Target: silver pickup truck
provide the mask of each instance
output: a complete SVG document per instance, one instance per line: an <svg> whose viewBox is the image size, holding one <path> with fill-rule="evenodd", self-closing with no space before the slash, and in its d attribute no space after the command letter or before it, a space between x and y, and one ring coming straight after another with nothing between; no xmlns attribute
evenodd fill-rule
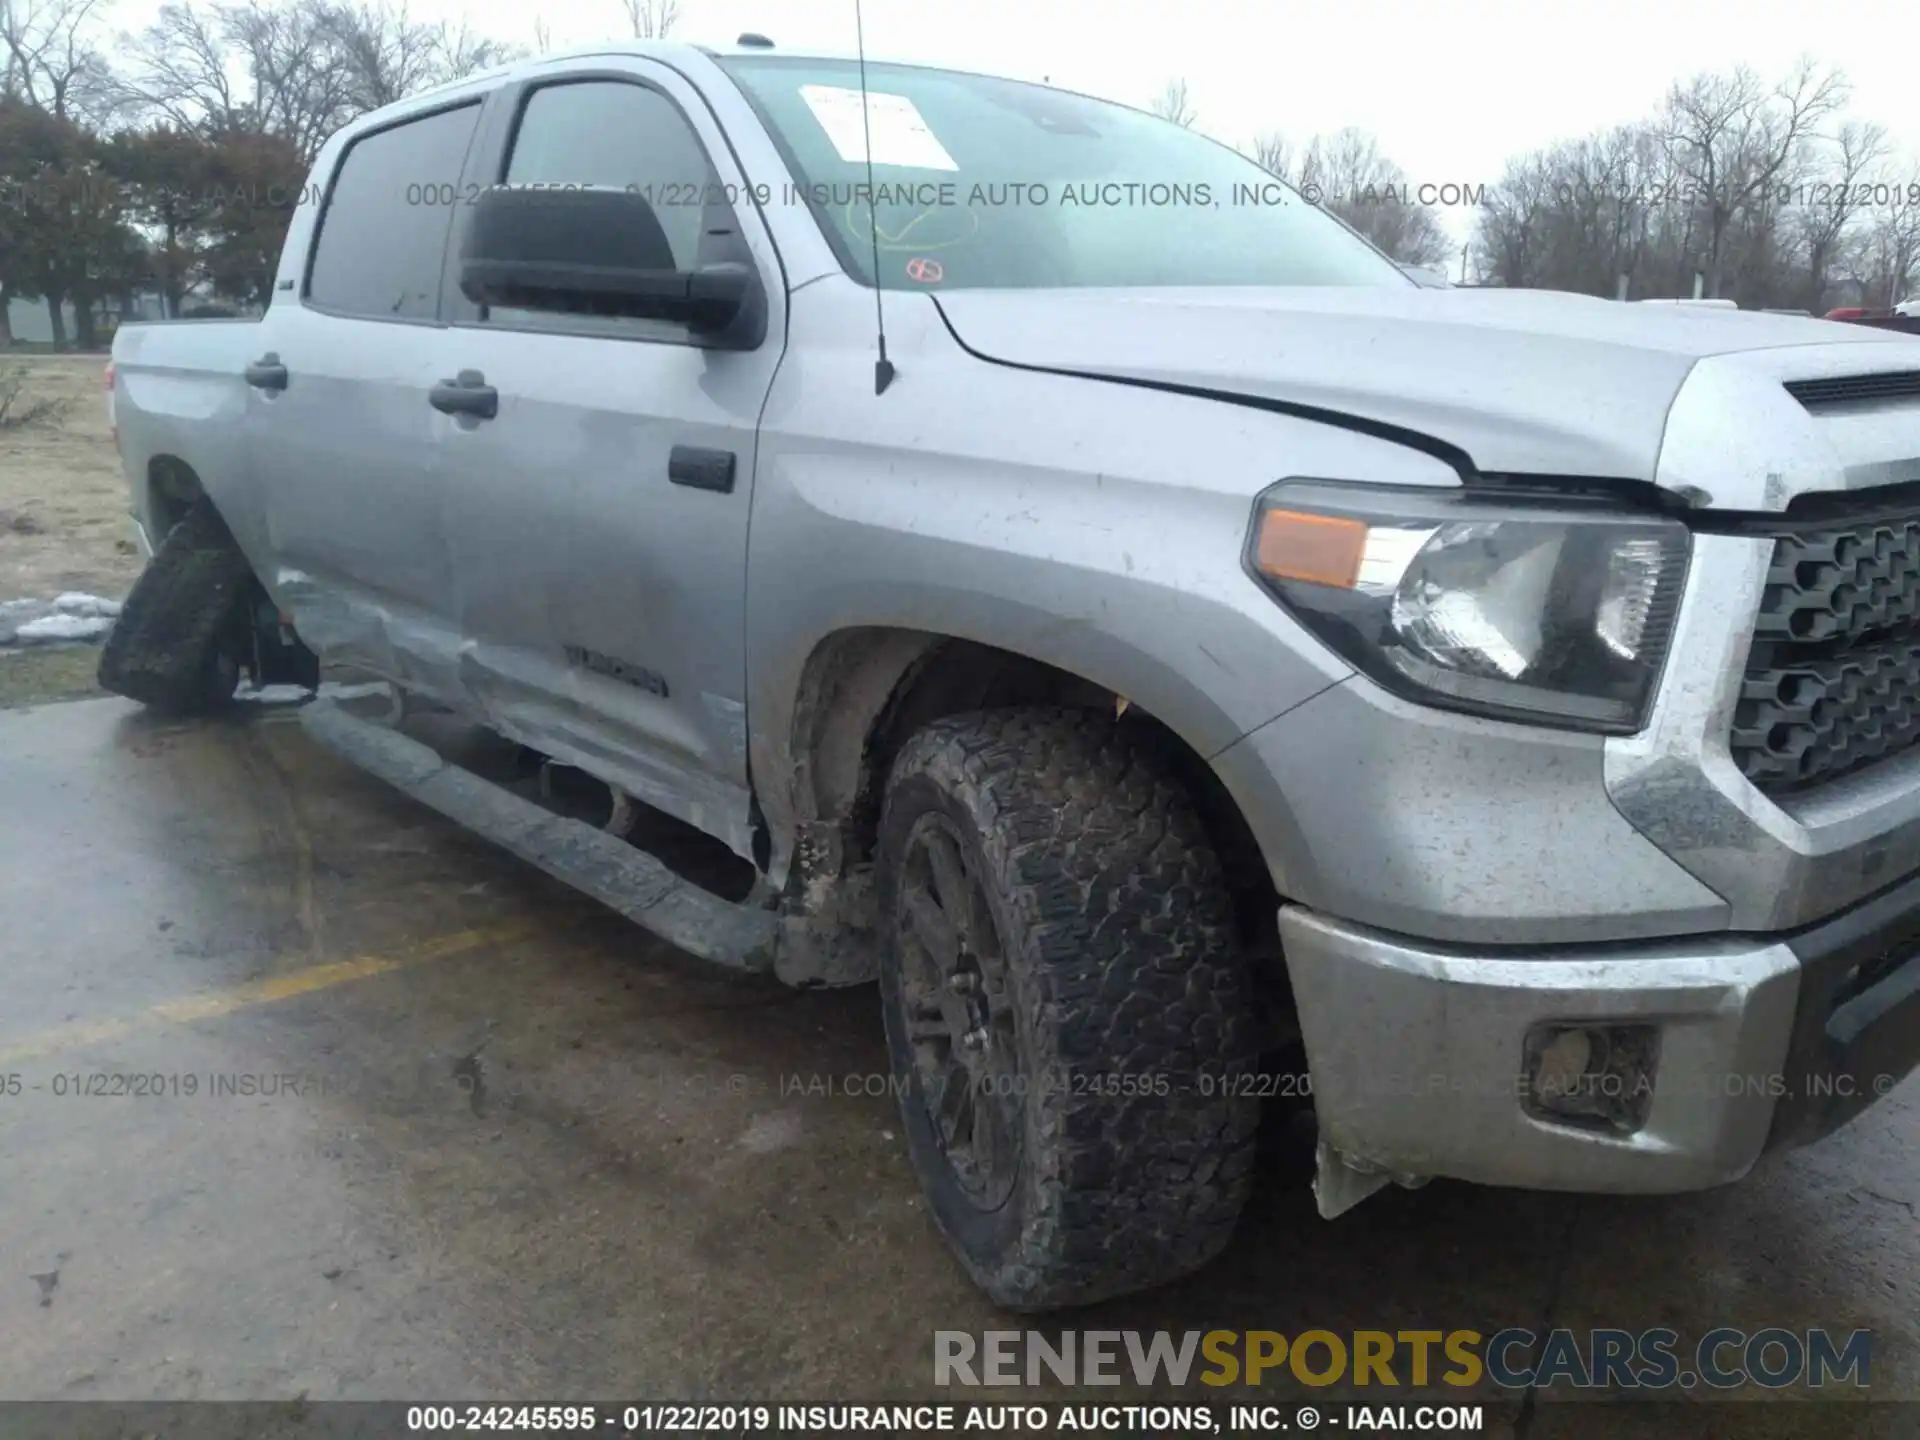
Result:
<svg viewBox="0 0 1920 1440"><path fill-rule="evenodd" d="M756 40L729 50L642 43L520 64L367 115L325 146L258 322L128 326L115 338L111 405L148 565L102 655L103 682L147 704L187 712L228 701L241 677L316 685L322 663L382 676L404 700L377 717L321 693L301 714L320 741L701 956L807 985L877 982L910 1152L940 1230L996 1302L1033 1310L1123 1293L1192 1271L1222 1250L1245 1199L1264 1104L1311 1096L1322 1214L1430 1177L1565 1190L1669 1193L1719 1184L1850 1119L1914 1068L1920 1043L1920 340L1820 321L1534 292L1428 288L1237 153L1172 124L1082 95L965 73L781 53ZM430 710L599 788L599 812L568 811L422 737ZM703 886L636 841L635 814L664 815L711 838L745 882Z"/></svg>

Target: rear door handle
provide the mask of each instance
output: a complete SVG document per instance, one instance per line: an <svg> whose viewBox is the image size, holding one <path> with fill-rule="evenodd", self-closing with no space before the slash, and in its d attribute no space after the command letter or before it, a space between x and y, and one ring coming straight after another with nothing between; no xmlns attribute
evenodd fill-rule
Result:
<svg viewBox="0 0 1920 1440"><path fill-rule="evenodd" d="M485 383L483 373L472 370L462 370L454 380L443 380L431 389L429 399L432 406L443 413L471 415L483 419L496 418L498 411L498 394L495 388Z"/></svg>
<svg viewBox="0 0 1920 1440"><path fill-rule="evenodd" d="M288 384L288 371L275 352L270 352L257 360L246 365L244 373L246 382L251 387L274 391L285 390Z"/></svg>

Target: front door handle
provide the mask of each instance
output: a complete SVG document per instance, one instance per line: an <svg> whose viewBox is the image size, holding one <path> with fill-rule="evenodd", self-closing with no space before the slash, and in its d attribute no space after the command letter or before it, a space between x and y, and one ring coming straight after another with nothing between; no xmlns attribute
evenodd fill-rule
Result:
<svg viewBox="0 0 1920 1440"><path fill-rule="evenodd" d="M429 398L432 406L443 413L469 415L482 419L496 418L498 411L498 394L495 388L486 384L481 371L463 370L452 380L443 380L432 388Z"/></svg>
<svg viewBox="0 0 1920 1440"><path fill-rule="evenodd" d="M735 452L682 445L676 445L670 450L668 480L674 484L731 494L734 488L736 461Z"/></svg>
<svg viewBox="0 0 1920 1440"><path fill-rule="evenodd" d="M258 360L248 364L244 371L246 383L251 387L274 391L286 390L288 382L288 371L275 352L269 352Z"/></svg>

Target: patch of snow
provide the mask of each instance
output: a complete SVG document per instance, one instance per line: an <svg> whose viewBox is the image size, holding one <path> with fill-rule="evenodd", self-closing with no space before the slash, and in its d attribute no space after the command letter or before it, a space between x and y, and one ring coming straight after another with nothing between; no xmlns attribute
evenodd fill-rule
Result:
<svg viewBox="0 0 1920 1440"><path fill-rule="evenodd" d="M316 696L316 692L298 685L271 685L258 689L242 687L236 694L236 699L242 702L266 705L285 705L305 703ZM334 701L389 694L391 687L383 682L364 684L346 684L328 681L321 684L317 697Z"/></svg>
<svg viewBox="0 0 1920 1440"><path fill-rule="evenodd" d="M11 645L21 627L52 612L50 605L44 601L28 599L0 603L0 646Z"/></svg>
<svg viewBox="0 0 1920 1440"><path fill-rule="evenodd" d="M50 600L29 597L0 603L0 647L87 642L97 640L109 629L122 608L120 602L82 592L66 592Z"/></svg>
<svg viewBox="0 0 1920 1440"><path fill-rule="evenodd" d="M37 644L80 641L96 639L105 633L113 624L112 617L63 614L52 614L28 622L20 626L15 633L15 641L22 644Z"/></svg>
<svg viewBox="0 0 1920 1440"><path fill-rule="evenodd" d="M59 613L76 616L113 618L118 616L121 610L120 602L82 592L66 592L56 596L52 603L53 609Z"/></svg>
<svg viewBox="0 0 1920 1440"><path fill-rule="evenodd" d="M333 700L342 700L389 694L393 687L385 682L375 682L355 684L347 684L336 682L323 682L320 693L322 697Z"/></svg>

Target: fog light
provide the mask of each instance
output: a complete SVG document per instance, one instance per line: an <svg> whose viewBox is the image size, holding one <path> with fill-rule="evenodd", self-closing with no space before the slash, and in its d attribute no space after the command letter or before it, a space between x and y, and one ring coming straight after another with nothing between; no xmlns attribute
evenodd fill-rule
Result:
<svg viewBox="0 0 1920 1440"><path fill-rule="evenodd" d="M1531 1115L1548 1122L1620 1134L1632 1134L1645 1126L1652 1107L1659 1032L1655 1025L1588 1026L1555 1024L1536 1028L1526 1039L1523 1066L1523 1108Z"/></svg>

